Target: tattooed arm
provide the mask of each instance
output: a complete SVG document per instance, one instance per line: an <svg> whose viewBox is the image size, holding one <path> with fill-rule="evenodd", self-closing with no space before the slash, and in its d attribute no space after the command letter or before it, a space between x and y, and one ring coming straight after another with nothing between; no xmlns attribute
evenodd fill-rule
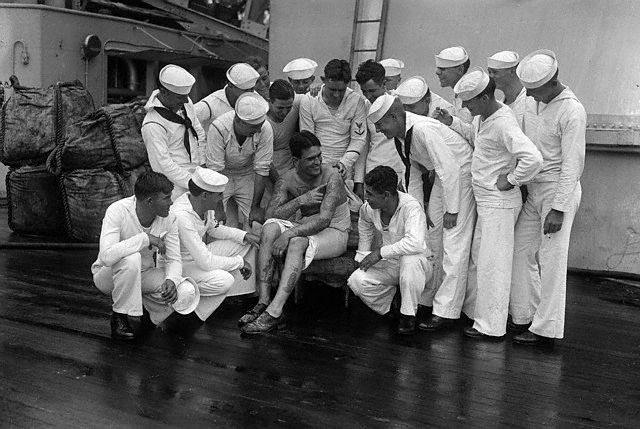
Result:
<svg viewBox="0 0 640 429"><path fill-rule="evenodd" d="M297 212L301 205L299 202L299 198L295 198L288 202L288 195L286 181L290 175L286 174L279 177L275 184L273 194L266 213L266 218L288 219Z"/></svg>
<svg viewBox="0 0 640 429"><path fill-rule="evenodd" d="M314 216L307 222L291 229L285 232L292 237L299 236L306 237L318 233L329 226L339 204L346 202L347 198L344 183L339 173L337 171L330 177L326 187L326 191L320 207L320 213Z"/></svg>

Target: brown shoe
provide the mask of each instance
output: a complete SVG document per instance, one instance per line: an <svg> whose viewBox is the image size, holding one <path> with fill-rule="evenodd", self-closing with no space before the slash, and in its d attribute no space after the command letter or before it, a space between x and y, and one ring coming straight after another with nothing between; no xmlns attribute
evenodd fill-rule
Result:
<svg viewBox="0 0 640 429"><path fill-rule="evenodd" d="M278 318L271 316L268 312L264 311L253 321L241 327L241 332L245 334L252 335L264 334L280 327L283 325L283 316L278 317Z"/></svg>
<svg viewBox="0 0 640 429"><path fill-rule="evenodd" d="M238 326L241 327L257 319L266 309L268 305L261 303L257 303L253 308L242 316L238 321Z"/></svg>
<svg viewBox="0 0 640 429"><path fill-rule="evenodd" d="M443 328L452 326L455 320L456 319L450 319L441 317L436 315L432 315L428 320L423 321L418 324L418 328L421 330L430 331L435 331Z"/></svg>

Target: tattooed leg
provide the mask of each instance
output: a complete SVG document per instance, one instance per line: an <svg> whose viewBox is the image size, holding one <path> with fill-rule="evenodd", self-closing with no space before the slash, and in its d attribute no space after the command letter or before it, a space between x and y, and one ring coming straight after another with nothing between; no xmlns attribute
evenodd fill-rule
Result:
<svg viewBox="0 0 640 429"><path fill-rule="evenodd" d="M307 237L295 237L290 240L281 277L279 286L276 295L266 311L273 317L280 317L287 299L293 290L301 275L304 262L305 253L309 243Z"/></svg>
<svg viewBox="0 0 640 429"><path fill-rule="evenodd" d="M280 228L277 224L269 224L264 226L262 231L257 261L257 266L259 298L259 302L268 305L270 301L270 288L273 275L274 263L272 253L273 242L281 235Z"/></svg>

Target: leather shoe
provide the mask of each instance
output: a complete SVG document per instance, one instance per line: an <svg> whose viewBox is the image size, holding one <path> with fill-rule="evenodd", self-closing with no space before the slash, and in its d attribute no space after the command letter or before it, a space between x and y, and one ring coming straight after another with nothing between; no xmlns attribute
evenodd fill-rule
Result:
<svg viewBox="0 0 640 429"><path fill-rule="evenodd" d="M517 334L523 333L523 332L527 331L531 324L531 323L522 324L518 324L514 323L511 315L509 315L507 320L506 331L510 333Z"/></svg>
<svg viewBox="0 0 640 429"><path fill-rule="evenodd" d="M432 315L429 319L423 321L418 324L418 329L428 331L433 331L446 327L453 325L454 319L450 319L441 317L436 315Z"/></svg>
<svg viewBox="0 0 640 429"><path fill-rule="evenodd" d="M130 325L128 319L128 315L114 312L113 311L111 319L111 335L113 339L120 340L125 340L127 341L135 339L135 335L133 330Z"/></svg>
<svg viewBox="0 0 640 429"><path fill-rule="evenodd" d="M471 338L498 341L503 339L503 337L498 337L484 334L472 327L468 327L463 330L464 335Z"/></svg>
<svg viewBox="0 0 640 429"><path fill-rule="evenodd" d="M240 329L242 333L250 335L255 335L267 333L284 325L284 316L276 317L271 316L267 311L264 311L253 321L241 327Z"/></svg>
<svg viewBox="0 0 640 429"><path fill-rule="evenodd" d="M527 330L526 332L513 336L513 341L518 344L525 345L553 345L554 339L552 338L541 336Z"/></svg>
<svg viewBox="0 0 640 429"><path fill-rule="evenodd" d="M238 326L241 327L257 319L266 309L268 305L261 303L257 303L254 307L243 315L238 321Z"/></svg>
<svg viewBox="0 0 640 429"><path fill-rule="evenodd" d="M411 316L402 314L401 313L397 330L398 334L405 335L413 334L415 330L416 320L415 316Z"/></svg>

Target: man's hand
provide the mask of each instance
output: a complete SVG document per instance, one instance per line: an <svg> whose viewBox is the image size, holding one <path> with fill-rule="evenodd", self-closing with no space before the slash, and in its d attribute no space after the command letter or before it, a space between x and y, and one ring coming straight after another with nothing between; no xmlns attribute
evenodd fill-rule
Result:
<svg viewBox="0 0 640 429"><path fill-rule="evenodd" d="M254 221L262 224L265 220L265 209L262 208L258 206L254 207L252 207L249 214L248 220L249 226L250 224L251 226Z"/></svg>
<svg viewBox="0 0 640 429"><path fill-rule="evenodd" d="M433 114L433 118L448 126L452 125L453 119L453 118L449 112L445 109L439 108L440 107L436 108Z"/></svg>
<svg viewBox="0 0 640 429"><path fill-rule="evenodd" d="M551 234L560 231L563 223L564 213L555 209L551 209L551 210L547 215L545 219L543 232L546 234Z"/></svg>
<svg viewBox="0 0 640 429"><path fill-rule="evenodd" d="M458 213L452 213L446 212L443 217L443 227L446 229L450 229L456 226L457 222Z"/></svg>
<svg viewBox="0 0 640 429"><path fill-rule="evenodd" d="M347 169L342 162L337 162L333 167L337 169L341 176L343 180L347 180L348 171Z"/></svg>
<svg viewBox="0 0 640 429"><path fill-rule="evenodd" d="M252 272L252 268L249 262L245 259L244 260L244 266L239 270L244 280L246 280L250 277Z"/></svg>
<svg viewBox="0 0 640 429"><path fill-rule="evenodd" d="M355 182L353 191L363 202L364 200L364 184L362 183L356 183Z"/></svg>
<svg viewBox="0 0 640 429"><path fill-rule="evenodd" d="M359 264L359 268L366 272L366 271L382 259L380 252L380 249L375 249L377 250L374 250L365 257Z"/></svg>
<svg viewBox="0 0 640 429"><path fill-rule="evenodd" d="M157 236L155 236L149 233L147 233L149 240L149 248L155 247L160 255L164 255L166 252L166 246L164 242L164 239Z"/></svg>
<svg viewBox="0 0 640 429"><path fill-rule="evenodd" d="M215 219L219 222L223 224L227 223L226 222L226 212L225 212L223 204L221 200L216 206L214 211L215 213Z"/></svg>
<svg viewBox="0 0 640 429"><path fill-rule="evenodd" d="M425 213L426 217L427 225L428 230L430 228L434 228L434 226L435 226L431 220L427 209L427 212Z"/></svg>
<svg viewBox="0 0 640 429"><path fill-rule="evenodd" d="M310 85L309 90L308 92L310 96L315 97L318 95L322 87L322 84L318 82L315 82Z"/></svg>
<svg viewBox="0 0 640 429"><path fill-rule="evenodd" d="M161 286L161 294L162 298L166 304L170 305L174 303L177 299L177 291L175 283L171 279L166 279Z"/></svg>
<svg viewBox="0 0 640 429"><path fill-rule="evenodd" d="M324 198L324 192L326 188L326 184L321 186L317 187L310 190L299 197L301 200L301 205L306 206L312 206L316 205L321 204Z"/></svg>
<svg viewBox="0 0 640 429"><path fill-rule="evenodd" d="M285 253L288 247L291 236L289 231L285 231L274 241L272 249L272 255L281 258Z"/></svg>
<svg viewBox="0 0 640 429"><path fill-rule="evenodd" d="M513 189L514 187L507 179L507 174L502 174L498 176L496 184L497 189L501 191L507 191Z"/></svg>
<svg viewBox="0 0 640 429"><path fill-rule="evenodd" d="M243 240L244 244L249 244L257 248L259 248L260 242L260 238L258 235L250 233L246 233Z"/></svg>

